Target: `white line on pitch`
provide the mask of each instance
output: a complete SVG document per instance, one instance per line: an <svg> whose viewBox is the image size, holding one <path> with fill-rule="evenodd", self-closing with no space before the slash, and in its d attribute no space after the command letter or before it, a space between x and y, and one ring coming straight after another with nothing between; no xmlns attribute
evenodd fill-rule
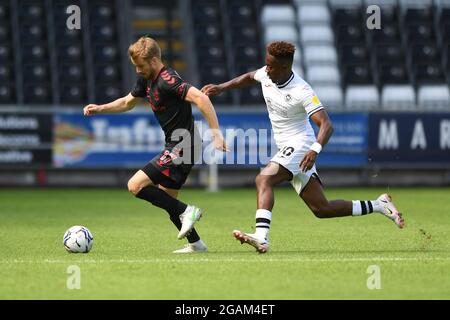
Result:
<svg viewBox="0 0 450 320"><path fill-rule="evenodd" d="M240 258L199 258L177 259L140 259L136 260L118 259L101 259L97 260L93 259L81 260L53 260L49 259L41 260L22 260L18 259L8 260L0 260L0 263L5 264L24 264L28 263L31 264L35 263L48 264L84 263L91 264L117 264L121 263L128 264L144 264L167 263L189 263L208 262L212 263L217 262L221 263L226 262L297 262L301 263L306 262L354 262L393 261L450 261L450 257L374 257L352 258L272 258L266 258L262 257L257 259L253 258L246 259Z"/></svg>

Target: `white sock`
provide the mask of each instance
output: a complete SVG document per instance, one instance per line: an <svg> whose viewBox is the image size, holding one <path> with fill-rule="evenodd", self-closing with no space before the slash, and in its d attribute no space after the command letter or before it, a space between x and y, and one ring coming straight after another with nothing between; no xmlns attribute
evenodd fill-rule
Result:
<svg viewBox="0 0 450 320"><path fill-rule="evenodd" d="M354 200L352 202L353 207L352 210L352 214L353 216L357 216L369 214L375 211L377 212L381 212L379 204L377 200L368 201Z"/></svg>
<svg viewBox="0 0 450 320"><path fill-rule="evenodd" d="M268 239L268 233L269 233L272 214L271 212L265 209L258 209L256 212L256 228L255 235L259 238Z"/></svg>

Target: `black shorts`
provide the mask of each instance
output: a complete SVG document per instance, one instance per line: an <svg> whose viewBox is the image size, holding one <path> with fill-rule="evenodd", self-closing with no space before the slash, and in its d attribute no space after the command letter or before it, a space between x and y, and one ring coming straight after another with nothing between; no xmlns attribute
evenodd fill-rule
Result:
<svg viewBox="0 0 450 320"><path fill-rule="evenodd" d="M177 164L175 160L179 157L169 147L155 157L142 169L154 184L161 185L166 188L179 190L183 186L194 164L192 163L181 163Z"/></svg>

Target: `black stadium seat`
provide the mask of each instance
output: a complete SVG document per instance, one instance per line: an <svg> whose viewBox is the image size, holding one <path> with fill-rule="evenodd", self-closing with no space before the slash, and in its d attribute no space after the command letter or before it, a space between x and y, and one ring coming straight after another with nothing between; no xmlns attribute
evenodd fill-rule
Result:
<svg viewBox="0 0 450 320"><path fill-rule="evenodd" d="M381 64L378 71L379 75L379 83L388 84L404 84L409 83L408 71L403 63L398 63L394 64Z"/></svg>
<svg viewBox="0 0 450 320"><path fill-rule="evenodd" d="M344 44L339 47L339 52L340 58L342 63L346 64L354 62L364 62L368 61L368 54L366 46L361 44Z"/></svg>
<svg viewBox="0 0 450 320"><path fill-rule="evenodd" d="M51 103L52 98L50 86L43 84L37 84L35 85L26 85L24 89L24 94L25 102L31 104L44 104Z"/></svg>
<svg viewBox="0 0 450 320"><path fill-rule="evenodd" d="M351 84L369 84L373 83L373 76L370 65L368 64L349 64L344 67L344 79L346 83Z"/></svg>
<svg viewBox="0 0 450 320"><path fill-rule="evenodd" d="M401 45L397 44L390 44L386 45L378 45L374 48L376 60L378 62L396 62L403 61L404 63L405 57L405 56Z"/></svg>
<svg viewBox="0 0 450 320"><path fill-rule="evenodd" d="M75 104L82 103L86 98L86 88L84 85L80 84L70 84L68 85L63 85L61 88L61 102L65 104Z"/></svg>
<svg viewBox="0 0 450 320"><path fill-rule="evenodd" d="M429 63L427 64L419 64L414 67L414 75L415 81L417 85L428 84L439 84L445 82L445 75L442 69L442 65L438 63Z"/></svg>
<svg viewBox="0 0 450 320"><path fill-rule="evenodd" d="M381 29L377 29L371 30L367 29L367 33L373 44L396 44L400 42L400 33L396 24L394 23L387 23L383 25Z"/></svg>
<svg viewBox="0 0 450 320"><path fill-rule="evenodd" d="M5 83L0 82L0 103L2 104L6 104L13 103L15 99L15 93L12 85Z"/></svg>
<svg viewBox="0 0 450 320"><path fill-rule="evenodd" d="M424 23L414 23L408 25L406 30L407 34L407 39L408 43L415 42L415 43L422 42L429 42L435 40L434 27L432 24Z"/></svg>
<svg viewBox="0 0 450 320"><path fill-rule="evenodd" d="M339 25L336 32L337 32L336 36L337 42L342 44L351 43L365 43L365 37L363 32L360 27L356 25L346 24L342 25Z"/></svg>

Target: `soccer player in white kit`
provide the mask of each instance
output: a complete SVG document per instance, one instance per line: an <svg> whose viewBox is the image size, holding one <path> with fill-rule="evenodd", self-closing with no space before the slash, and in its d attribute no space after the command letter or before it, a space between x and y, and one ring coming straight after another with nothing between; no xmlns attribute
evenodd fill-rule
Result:
<svg viewBox="0 0 450 320"><path fill-rule="evenodd" d="M229 81L218 85L210 84L203 87L202 91L207 95L217 95L229 89L241 88L249 85L260 84L267 107L278 152L256 178L257 198L256 223L255 233L251 234L234 229L233 234L235 238L256 248L257 252L264 253L269 249L269 232L274 202L273 186L285 181L290 181L295 190L304 201L317 218L328 218L365 215L374 212L379 212L392 220L400 228L404 228L404 220L394 205L391 198L388 194L382 194L376 200L366 201L356 200L352 201L338 200L328 201L324 194L321 182L316 170L315 163L316 158L328 141L333 131L332 124L326 111L310 85L301 78L292 68L295 46L289 43L281 41L271 43L267 46L266 59L266 66L254 71L244 74ZM320 128L316 138L310 123L309 118Z"/></svg>

